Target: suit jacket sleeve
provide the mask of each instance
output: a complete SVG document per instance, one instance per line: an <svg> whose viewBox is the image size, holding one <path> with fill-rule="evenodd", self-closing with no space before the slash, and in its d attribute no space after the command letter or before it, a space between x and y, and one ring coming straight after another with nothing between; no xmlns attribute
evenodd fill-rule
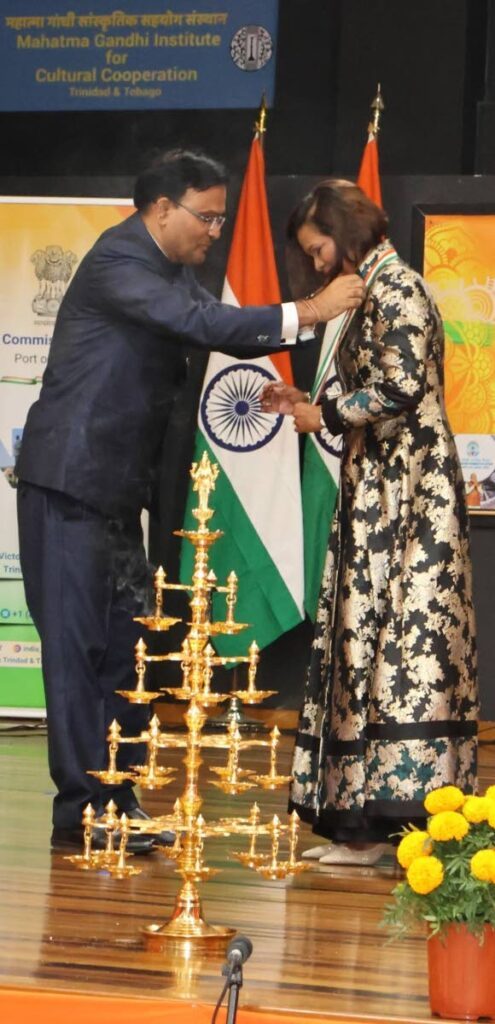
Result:
<svg viewBox="0 0 495 1024"><path fill-rule="evenodd" d="M281 338L282 313L280 305L238 308L220 302L198 285L191 270L187 267L168 264L167 271L143 248L131 249L124 239L112 237L93 254L92 269L92 295L94 304L119 318L127 319L158 334L162 334L169 341L183 342L202 349L244 353L248 348L258 355L284 347ZM157 252L157 261L163 258Z"/></svg>

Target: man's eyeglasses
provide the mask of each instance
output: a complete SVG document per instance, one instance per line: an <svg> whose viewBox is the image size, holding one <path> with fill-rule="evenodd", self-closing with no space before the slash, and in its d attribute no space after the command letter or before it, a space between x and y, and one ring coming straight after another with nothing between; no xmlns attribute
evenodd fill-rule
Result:
<svg viewBox="0 0 495 1024"><path fill-rule="evenodd" d="M178 201L174 201L175 205L185 210L197 219L209 229L213 227L222 228L226 220L226 216L222 215L204 214L193 210Z"/></svg>

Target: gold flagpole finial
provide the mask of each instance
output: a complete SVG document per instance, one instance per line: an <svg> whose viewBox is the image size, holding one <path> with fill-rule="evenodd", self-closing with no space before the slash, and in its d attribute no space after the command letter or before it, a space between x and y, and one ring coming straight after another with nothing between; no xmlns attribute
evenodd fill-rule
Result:
<svg viewBox="0 0 495 1024"><path fill-rule="evenodd" d="M369 133L376 137L380 129L380 125L381 115L385 107L382 96L380 83L378 83L377 89L377 93L371 105L372 115L368 128Z"/></svg>
<svg viewBox="0 0 495 1024"><path fill-rule="evenodd" d="M265 93L263 93L258 118L254 125L255 131L260 137L262 139L265 132L266 132L267 110L266 98Z"/></svg>

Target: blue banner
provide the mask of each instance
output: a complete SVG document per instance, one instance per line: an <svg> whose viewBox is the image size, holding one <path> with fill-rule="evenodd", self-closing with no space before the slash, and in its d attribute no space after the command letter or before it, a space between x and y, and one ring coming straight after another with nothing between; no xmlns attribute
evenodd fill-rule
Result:
<svg viewBox="0 0 495 1024"><path fill-rule="evenodd" d="M2 0L0 20L0 111L123 109L127 110L148 108L187 109L258 107L264 91L269 106L273 100L278 0L175 0L170 8L161 0L118 0L115 8L112 0L69 0L64 3L51 0Z"/></svg>

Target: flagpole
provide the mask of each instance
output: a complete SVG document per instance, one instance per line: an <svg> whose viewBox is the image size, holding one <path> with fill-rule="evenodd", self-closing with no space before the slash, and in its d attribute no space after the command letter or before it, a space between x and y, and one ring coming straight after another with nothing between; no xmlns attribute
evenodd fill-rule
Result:
<svg viewBox="0 0 495 1024"><path fill-rule="evenodd" d="M363 153L357 179L357 183L371 200L381 207L382 199L379 170L378 147L378 136L381 125L381 116L385 107L380 87L378 83L376 95L371 104L371 116L368 123L366 144Z"/></svg>
<svg viewBox="0 0 495 1024"><path fill-rule="evenodd" d="M239 674L240 670L237 665L233 670L233 682L230 700L227 708L221 715L211 718L206 726L215 729L220 725L228 727L234 726L247 731L259 731L264 729L263 723L259 720L246 715L242 703L236 695L236 692L243 688L239 684ZM258 117L253 126L254 136L258 141L262 150L264 146L264 137L266 132L267 112L266 96L263 91Z"/></svg>
<svg viewBox="0 0 495 1024"><path fill-rule="evenodd" d="M376 140L381 127L381 117L382 113L385 108L381 91L381 84L378 82L377 89L377 93L371 105L372 115L371 119L368 125L368 131Z"/></svg>
<svg viewBox="0 0 495 1024"><path fill-rule="evenodd" d="M263 91L258 118L254 125L255 134L258 136L262 148L264 144L264 136L266 132L266 126L268 110L266 102L266 95Z"/></svg>

